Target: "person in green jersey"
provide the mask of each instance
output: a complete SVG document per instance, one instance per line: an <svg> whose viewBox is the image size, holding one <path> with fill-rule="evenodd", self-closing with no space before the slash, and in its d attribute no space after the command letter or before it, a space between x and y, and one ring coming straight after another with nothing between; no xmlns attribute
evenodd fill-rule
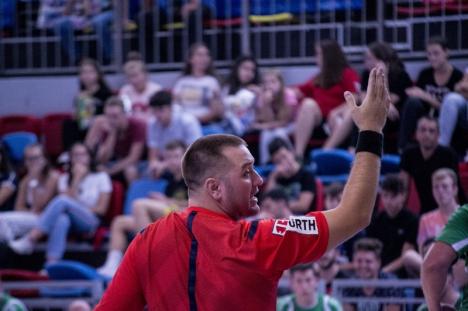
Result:
<svg viewBox="0 0 468 311"><path fill-rule="evenodd" d="M312 263L294 266L290 270L290 283L293 294L280 297L277 302L277 311L342 311L342 307L338 301L330 296L319 293L317 290L320 279L319 273L314 267Z"/></svg>
<svg viewBox="0 0 468 311"><path fill-rule="evenodd" d="M443 231L429 251L424 260L422 271L422 282L423 290L429 310L441 310L441 299L444 287L446 283L447 276L449 269L457 259L461 259L465 261L465 273L468 262L468 205L464 205L456 210L449 220ZM468 310L468 284L464 283L462 291L462 297L457 310Z"/></svg>

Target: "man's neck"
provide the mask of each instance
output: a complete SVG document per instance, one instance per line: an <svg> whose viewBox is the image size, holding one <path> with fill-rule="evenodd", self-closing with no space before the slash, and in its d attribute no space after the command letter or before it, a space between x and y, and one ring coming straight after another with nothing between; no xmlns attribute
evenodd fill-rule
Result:
<svg viewBox="0 0 468 311"><path fill-rule="evenodd" d="M422 155L424 159L427 159L432 156L437 146L437 144L435 147L431 148L427 148L420 146L420 148Z"/></svg>
<svg viewBox="0 0 468 311"><path fill-rule="evenodd" d="M311 295L306 297L303 297L295 296L296 302L296 304L300 307L304 309L311 308L315 306L317 302L317 295L315 292Z"/></svg>
<svg viewBox="0 0 468 311"><path fill-rule="evenodd" d="M447 217L453 214L459 205L458 204L455 200L454 200L449 203L444 205L441 205L440 204L439 209L443 215L447 216Z"/></svg>
<svg viewBox="0 0 468 311"><path fill-rule="evenodd" d="M447 74L451 71L452 67L450 63L447 62L434 69L434 72L437 74Z"/></svg>

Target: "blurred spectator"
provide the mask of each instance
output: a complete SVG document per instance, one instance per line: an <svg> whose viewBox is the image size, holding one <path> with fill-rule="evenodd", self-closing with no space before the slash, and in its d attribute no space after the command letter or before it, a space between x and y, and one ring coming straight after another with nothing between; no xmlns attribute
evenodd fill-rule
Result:
<svg viewBox="0 0 468 311"><path fill-rule="evenodd" d="M298 101L293 90L285 87L284 81L280 71L276 70L269 70L263 74L262 81L262 87L255 108L255 121L250 127L255 130L260 130L260 140L259 144L260 154L260 163L265 164L269 161L268 145L274 138L279 137L285 140L289 140L289 133L293 131L293 120Z"/></svg>
<svg viewBox="0 0 468 311"><path fill-rule="evenodd" d="M182 177L181 166L182 158L185 151L185 146L180 142L174 141L167 145L164 152L164 158L156 177L164 179L168 181L166 188L165 193L150 193L149 198L139 199L133 202L133 206L132 215L122 215L115 218L112 223L111 228L111 233L110 248L104 265L98 269L98 272L109 277L113 277L122 259L127 243L127 233L134 234L143 229L155 220L168 214L172 211L179 210L187 207L187 189Z"/></svg>
<svg viewBox="0 0 468 311"><path fill-rule="evenodd" d="M276 219L287 218L291 215L291 211L289 205L289 198L284 189L280 188L275 188L263 194L261 198L260 211L258 218L265 219Z"/></svg>
<svg viewBox="0 0 468 311"><path fill-rule="evenodd" d="M255 59L251 56L241 56L235 60L228 78L226 79L222 94L225 112L225 117L228 123L228 127L227 131L236 135L242 136L252 123L255 117L254 106L256 97L260 92L260 81L258 65Z"/></svg>
<svg viewBox="0 0 468 311"><path fill-rule="evenodd" d="M144 63L138 53L133 53L129 55L129 60L125 63L123 68L128 84L126 84L120 89L119 94L123 101L125 106L125 111L132 114L136 114L138 116L145 117L148 109L151 96L161 90L161 86L158 84L150 80L149 74Z"/></svg>
<svg viewBox="0 0 468 311"><path fill-rule="evenodd" d="M106 172L113 177L125 181L129 184L132 180L136 179L139 173L137 165L143 154L144 148L146 129L146 124L140 119L128 117L125 113L122 100L116 97L111 97L106 103L104 109L104 115L97 117L93 123L86 137L85 143L93 152L96 156L96 160L98 164L98 169Z"/></svg>
<svg viewBox="0 0 468 311"><path fill-rule="evenodd" d="M220 86L218 81L214 75L214 69L210 52L205 44L201 43L195 43L190 47L184 69L181 77L176 82L173 88L173 95L176 103L180 105L184 111L192 114L203 124L213 123L222 119L223 115L223 107L220 96Z"/></svg>
<svg viewBox="0 0 468 311"><path fill-rule="evenodd" d="M111 28L113 16L109 1L93 0L41 0L41 4L38 15L37 26L40 29L53 29L56 35L60 37L62 50L68 58L69 62L74 65L79 57L79 52L76 45L77 41L74 35L75 30L89 31L94 30L98 38L98 56L105 62L109 62L111 58L112 44L112 37Z"/></svg>
<svg viewBox="0 0 468 311"><path fill-rule="evenodd" d="M79 299L71 302L67 310L70 311L90 311L92 310L90 305L89 304L89 303L84 300L80 299Z"/></svg>
<svg viewBox="0 0 468 311"><path fill-rule="evenodd" d="M385 153L398 153L398 148L396 138L398 135L400 124L399 120L403 106L407 97L405 90L414 84L406 71L403 63L399 58L397 52L388 44L384 42L374 42L368 46L364 56L364 61L365 69L361 77L361 90L360 95L361 101L365 97L368 84L370 70L378 65L384 68L387 76L391 101L388 117L384 130L385 137L386 139L384 143ZM332 136L328 138L324 145L324 148L335 148L342 144L353 128L353 124L349 108L344 115L343 119Z"/></svg>
<svg viewBox="0 0 468 311"><path fill-rule="evenodd" d="M440 131L439 144L443 146L450 146L454 131L457 126L467 131L468 127L468 67L466 67L463 79L455 85L455 93L450 93L445 96L443 100L440 108L439 123Z"/></svg>
<svg viewBox="0 0 468 311"><path fill-rule="evenodd" d="M344 189L344 185L340 183L336 182L331 184L326 187L324 192L325 198L325 210L329 210L333 209L337 207L341 200L342 194Z"/></svg>
<svg viewBox="0 0 468 311"><path fill-rule="evenodd" d="M0 142L0 211L7 211L12 209L14 205L15 194L17 189L18 182L16 174L9 160L7 151L4 145Z"/></svg>
<svg viewBox="0 0 468 311"><path fill-rule="evenodd" d="M458 161L457 156L453 150L447 147L438 145L439 130L437 120L431 117L423 116L418 122L416 130L416 139L419 145L407 148L402 154L400 166L401 170L400 175L408 186L411 177L415 183L421 206L420 215L436 208L437 204L432 194L431 177L434 172L438 169L444 167L450 168L455 171L458 177ZM462 188L459 186L459 194L458 198L461 203L465 202L465 197Z"/></svg>
<svg viewBox="0 0 468 311"><path fill-rule="evenodd" d="M4 241L9 242L26 234L37 224L40 215L46 206L56 193L59 173L53 170L45 156L43 147L38 144L33 144L26 147L24 152L25 158L26 175L21 179L18 190L14 211L0 213L0 241Z"/></svg>
<svg viewBox="0 0 468 311"><path fill-rule="evenodd" d="M325 282L326 290L327 294L332 294L332 284L335 279L339 279L348 278L349 274L342 268L347 262L347 258L340 257L338 249L334 248L327 251L317 262L317 270L319 274L321 279Z"/></svg>
<svg viewBox="0 0 468 311"><path fill-rule="evenodd" d="M440 106L445 95L454 90L455 84L462 79L463 73L448 62L449 54L447 41L441 37L435 37L428 40L426 47L427 57L430 63L430 67L423 69L419 75L415 86L407 89L406 92L409 97L406 102L402 113L399 142L399 147L402 150L410 144L416 128L418 119L422 116L429 113L433 116L437 116Z"/></svg>
<svg viewBox="0 0 468 311"><path fill-rule="evenodd" d="M198 138L202 136L202 131L199 121L193 115L183 112L178 105L172 105L172 97L170 92L166 91L159 91L150 98L150 106L153 117L150 121L147 128L147 144L149 151L149 166L150 174L153 169L158 170L158 166L161 165L161 158L166 146L171 142L177 140L182 142L187 146L194 142Z"/></svg>
<svg viewBox="0 0 468 311"><path fill-rule="evenodd" d="M315 193L315 178L312 172L309 171L296 160L291 146L280 138L276 138L269 144L269 150L274 166L273 170L268 177L265 189L267 191L271 190L277 187L282 187L286 192L289 198L289 206L291 211L295 214L305 214L313 210L313 205Z"/></svg>
<svg viewBox="0 0 468 311"><path fill-rule="evenodd" d="M1 279L0 282L0 311L25 311L29 310L26 307L20 300L9 295L5 292L3 291Z"/></svg>
<svg viewBox="0 0 468 311"><path fill-rule="evenodd" d="M362 238L354 243L353 262L355 269L355 273L353 278L365 280L392 279L397 278L391 274L381 271L381 254L383 245L379 240L371 238ZM398 297L398 293L394 288L382 287L376 287L364 286L366 287L352 288L346 288L343 292L343 297L354 297L371 298L369 297L379 298ZM350 303L344 304L344 310L348 311L373 310L385 310L389 311L400 310L400 306L393 304L382 304L378 300L372 301L364 301L356 303Z"/></svg>
<svg viewBox="0 0 468 311"><path fill-rule="evenodd" d="M79 92L74 100L74 116L73 120L65 120L63 126L63 145L65 150L69 150L72 145L77 142L83 141L86 135L87 131L96 115L102 115L104 104L108 98L112 96L112 91L107 84L103 74L97 61L89 58L84 58L79 65Z"/></svg>
<svg viewBox="0 0 468 311"><path fill-rule="evenodd" d="M397 175L389 174L385 176L380 187L380 197L384 210L380 212L367 229L367 236L378 239L383 243L382 260L382 272L390 272L402 277L407 277L404 267L403 256L404 252L410 249L416 249L416 240L418 228L418 218L406 209L405 204L407 197L406 185Z"/></svg>
<svg viewBox="0 0 468 311"><path fill-rule="evenodd" d="M311 263L294 266L290 270L290 283L293 294L281 297L277 302L277 311L284 311L321 310L338 311L342 310L341 304L335 299L325 294L318 293L318 289L320 278L319 274Z"/></svg>
<svg viewBox="0 0 468 311"><path fill-rule="evenodd" d="M93 234L100 223L100 218L104 216L109 205L112 188L111 180L106 173L96 171L91 152L83 143L76 143L70 151L70 165L68 171L61 175L58 184L59 194L47 205L33 229L24 237L9 243L10 247L19 254L31 254L36 243L44 236L48 235L46 255L47 262L54 262L61 259L65 250L68 233L72 232L82 234Z"/></svg>
<svg viewBox="0 0 468 311"><path fill-rule="evenodd" d="M359 88L359 76L349 65L345 56L339 44L333 40L324 40L315 45L315 52L317 65L319 68L319 73L311 79L298 87L298 92L307 100L303 100L297 116L294 139L296 155L303 157L305 151L309 140L315 129L325 123L328 130L332 135L341 122L347 109L344 99L343 94L346 90L357 95Z"/></svg>

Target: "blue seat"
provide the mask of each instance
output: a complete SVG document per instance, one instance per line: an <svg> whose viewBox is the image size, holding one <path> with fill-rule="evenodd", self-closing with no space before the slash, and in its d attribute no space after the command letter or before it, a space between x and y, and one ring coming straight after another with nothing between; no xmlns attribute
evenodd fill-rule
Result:
<svg viewBox="0 0 468 311"><path fill-rule="evenodd" d="M6 134L2 137L2 141L6 148L8 152L9 156L11 160L14 164L18 164L22 162L24 157L24 151L25 147L31 144L38 142L37 136L33 133L29 132L14 132Z"/></svg>
<svg viewBox="0 0 468 311"><path fill-rule="evenodd" d="M391 154L385 154L382 156L381 167L381 175L384 175L390 173L399 173L400 169L400 157L399 155Z"/></svg>
<svg viewBox="0 0 468 311"><path fill-rule="evenodd" d="M150 192L159 192L164 193L167 185L167 181L163 179L140 179L133 182L132 183L127 191L123 213L126 215L131 214L132 210L132 205L134 200L147 197Z"/></svg>
<svg viewBox="0 0 468 311"><path fill-rule="evenodd" d="M272 164L267 164L263 165L255 166L255 169L259 175L263 178L267 178L272 171L273 171L274 167L274 165Z"/></svg>
<svg viewBox="0 0 468 311"><path fill-rule="evenodd" d="M351 166L353 160L353 156L348 152L344 150L338 149L327 150L319 149L314 149L310 154L310 158L312 163L314 163L316 177L320 179L324 184L327 184L335 182L346 182L348 178Z"/></svg>

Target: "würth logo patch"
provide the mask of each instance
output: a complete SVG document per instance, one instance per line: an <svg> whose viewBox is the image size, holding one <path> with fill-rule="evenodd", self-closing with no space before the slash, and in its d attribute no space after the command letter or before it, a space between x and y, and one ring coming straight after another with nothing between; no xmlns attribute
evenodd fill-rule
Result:
<svg viewBox="0 0 468 311"><path fill-rule="evenodd" d="M284 236L287 231L296 232L301 234L312 235L318 235L318 230L316 220L316 218L312 216L290 216L289 219L282 219L276 220L274 224L272 233L277 235Z"/></svg>

